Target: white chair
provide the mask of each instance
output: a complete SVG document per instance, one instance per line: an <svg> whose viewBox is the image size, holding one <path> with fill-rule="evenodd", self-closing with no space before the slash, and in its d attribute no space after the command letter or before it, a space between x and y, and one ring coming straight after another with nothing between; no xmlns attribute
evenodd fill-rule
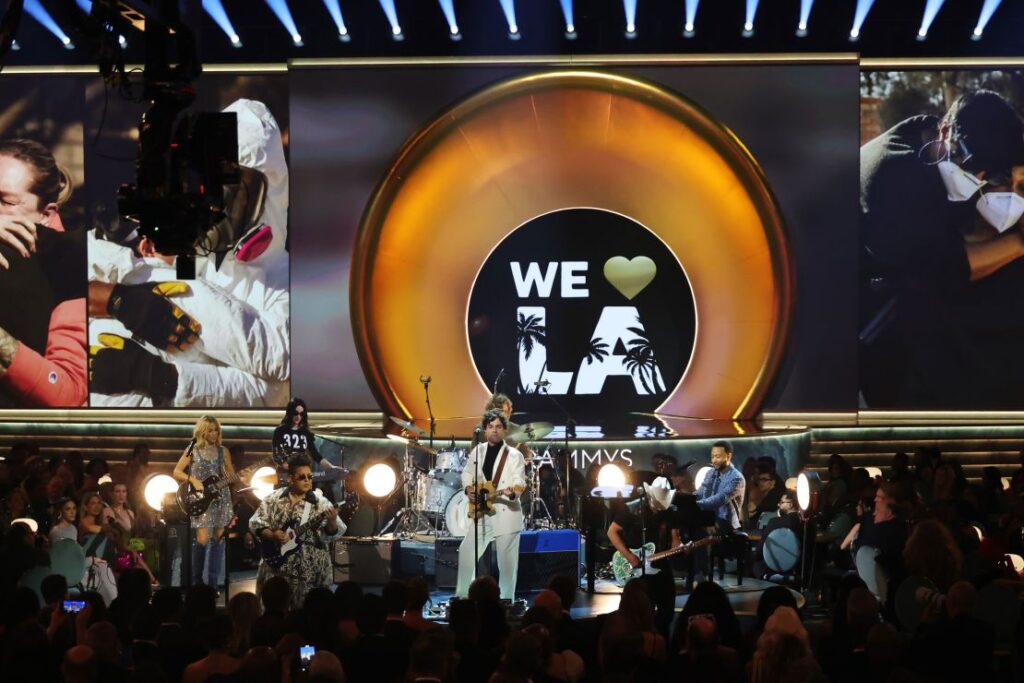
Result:
<svg viewBox="0 0 1024 683"><path fill-rule="evenodd" d="M859 576L865 583L868 589L872 592L882 605L886 604L888 592L888 577L883 569L878 565L877 558L879 551L871 546L861 546L858 550L855 557L855 565Z"/></svg>

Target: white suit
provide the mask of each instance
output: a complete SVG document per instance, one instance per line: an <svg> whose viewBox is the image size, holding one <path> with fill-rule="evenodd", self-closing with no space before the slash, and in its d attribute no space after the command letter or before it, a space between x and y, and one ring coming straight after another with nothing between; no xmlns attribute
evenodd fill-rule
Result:
<svg viewBox="0 0 1024 683"><path fill-rule="evenodd" d="M473 552L476 541L472 519L459 550L459 562L456 595L460 597L468 596L469 587L474 577L476 562L483 555L491 541L495 541L498 560L499 584L502 599L514 599L519 557L519 537L523 527L523 515L520 496L516 495L513 501L506 502L502 499L494 501L494 514L485 516L478 522L479 540L476 553ZM524 458L518 450L505 444L495 460L492 474L496 474L504 454L505 463L495 487L498 491L508 488L526 487ZM473 448L461 476L463 488L472 487L477 477L480 483L486 481L483 469L488 444L484 442Z"/></svg>
<svg viewBox="0 0 1024 683"><path fill-rule="evenodd" d="M200 340L186 351L170 354L147 345L147 349L175 365L178 371L178 388L172 404L178 407L202 407L283 406L288 402L290 374L289 312L290 308L288 255L285 249L288 214L288 173L278 124L262 102L240 99L224 110L238 115L239 164L262 171L268 180L268 193L260 221L272 227L273 240L265 252L246 264L227 254L218 269L214 258L197 257L197 279L188 282L193 292L171 299L202 325ZM89 280L111 283L135 284L176 280L175 267L158 258L141 258L128 248L96 238L90 232L89 253ZM153 406L151 397L134 393L117 395L90 394L92 406ZM117 319L93 318L89 324L90 344L98 344L98 335L103 332L132 336Z"/></svg>

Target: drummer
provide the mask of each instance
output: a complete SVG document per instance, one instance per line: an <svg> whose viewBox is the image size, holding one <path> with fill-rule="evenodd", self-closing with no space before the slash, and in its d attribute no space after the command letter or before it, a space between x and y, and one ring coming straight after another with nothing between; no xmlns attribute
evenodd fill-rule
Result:
<svg viewBox="0 0 1024 683"><path fill-rule="evenodd" d="M484 412L492 410L499 410L503 412L508 422L508 434L514 433L519 426L511 421L511 416L513 412L513 404L510 398L506 395L502 393L495 393L489 399L484 408ZM533 457L533 453L526 441L512 445L523 454L525 464L529 465ZM477 445L480 441L480 432L475 435L473 446Z"/></svg>

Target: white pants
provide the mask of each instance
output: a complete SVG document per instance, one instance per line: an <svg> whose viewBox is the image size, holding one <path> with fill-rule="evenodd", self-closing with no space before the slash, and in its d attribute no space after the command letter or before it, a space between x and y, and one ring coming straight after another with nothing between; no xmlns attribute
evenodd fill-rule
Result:
<svg viewBox="0 0 1024 683"><path fill-rule="evenodd" d="M475 541L472 523L469 526L468 531L460 546L456 596L462 598L468 597L469 588L474 578L476 563L485 552L492 541L496 544L499 578L500 598L514 600L519 559L519 547L520 531L495 536L489 519L485 519L479 526L479 545L475 560L473 551Z"/></svg>

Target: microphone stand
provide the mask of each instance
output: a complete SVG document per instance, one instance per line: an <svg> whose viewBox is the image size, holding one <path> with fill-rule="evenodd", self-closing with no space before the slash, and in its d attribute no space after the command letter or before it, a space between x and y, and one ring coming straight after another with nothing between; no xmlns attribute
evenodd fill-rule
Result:
<svg viewBox="0 0 1024 683"><path fill-rule="evenodd" d="M480 531L481 515L477 514L474 518L474 547L473 551L474 555L474 582L479 578L479 562L480 558L479 553ZM474 464L474 489L475 503L478 507L480 503L480 486L479 477L481 465L479 454L479 445L477 446L478 452ZM483 454L486 456L486 446ZM490 444L485 441L484 443Z"/></svg>
<svg viewBox="0 0 1024 683"><path fill-rule="evenodd" d="M431 380L431 376L421 376L420 380L424 385L426 404L428 411L430 425L429 442L429 446L433 449L433 443L436 432L436 421L432 411L429 395L429 385Z"/></svg>
<svg viewBox="0 0 1024 683"><path fill-rule="evenodd" d="M183 566L180 573L182 580L182 587L184 588L192 586L194 578L192 575L192 558L193 550L192 546L193 540L192 516L186 509L184 512L186 524L185 534ZM189 459L189 463L186 472L187 477L191 477L192 468L194 457L193 453L196 443L195 439L192 439L187 452Z"/></svg>
<svg viewBox="0 0 1024 683"><path fill-rule="evenodd" d="M565 486L564 501L567 518L566 523L570 528L576 528L577 522L572 510L570 494L571 484L571 453L569 449L569 439L576 439L576 424L574 419L556 398L547 391L548 383L536 383L538 394L542 391L544 396L551 400L565 418L564 447L566 456L565 473Z"/></svg>

